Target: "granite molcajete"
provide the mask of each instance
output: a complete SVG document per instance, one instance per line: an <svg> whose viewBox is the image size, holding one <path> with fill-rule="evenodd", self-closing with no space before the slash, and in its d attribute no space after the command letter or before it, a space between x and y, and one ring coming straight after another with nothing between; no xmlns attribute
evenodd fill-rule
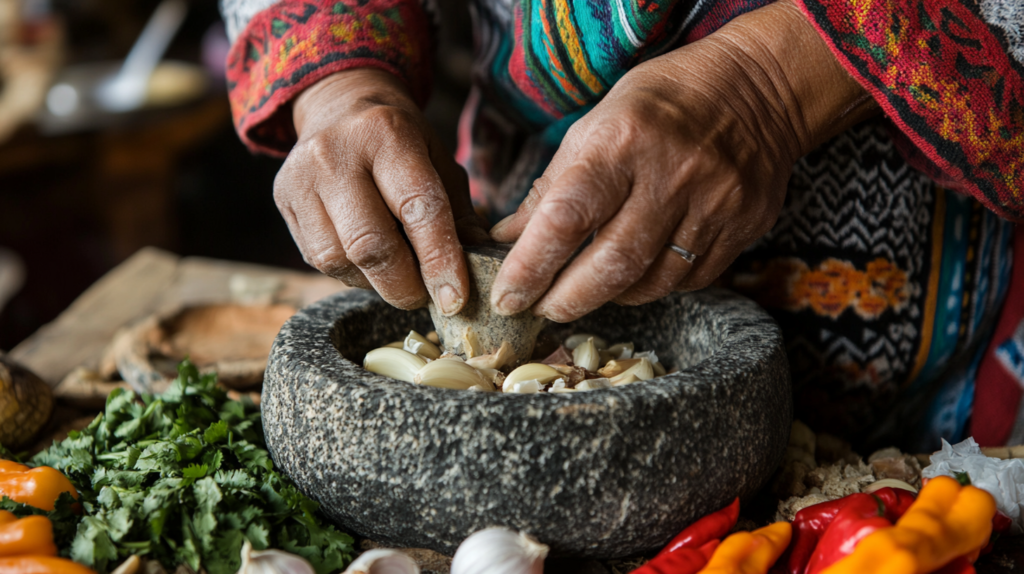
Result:
<svg viewBox="0 0 1024 574"><path fill-rule="evenodd" d="M550 327L559 335L588 332L656 351L667 365L680 371L660 378L606 390L561 394L478 393L419 386L366 372L360 365L365 352L403 337L411 328L425 333L433 328L427 311L399 312L370 292L349 290L303 309L285 324L273 346L263 388L264 431L274 460L341 528L392 545L429 548L450 554L471 532L497 524L527 531L551 547L554 555L616 557L659 548L685 525L741 496L752 494L770 477L786 446L792 413L789 371L780 332L768 315L751 301L723 290L712 290L676 295L641 307L606 306L575 323Z"/></svg>

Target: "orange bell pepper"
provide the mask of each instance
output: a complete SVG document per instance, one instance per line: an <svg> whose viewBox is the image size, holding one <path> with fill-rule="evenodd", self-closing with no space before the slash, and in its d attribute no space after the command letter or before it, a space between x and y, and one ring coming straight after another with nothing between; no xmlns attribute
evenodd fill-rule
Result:
<svg viewBox="0 0 1024 574"><path fill-rule="evenodd" d="M5 495L15 501L48 511L53 510L58 496L63 492L69 492L76 500L79 495L67 477L55 469L44 466L33 468L9 461L0 461L0 495Z"/></svg>
<svg viewBox="0 0 1024 574"><path fill-rule="evenodd" d="M822 574L927 574L962 556L974 555L987 544L992 530L992 520L996 510L995 502L990 493L972 486L961 486L955 479L948 477L936 477L923 487L915 501L893 527L879 530L862 539L852 553L824 570Z"/></svg>
<svg viewBox="0 0 1024 574"><path fill-rule="evenodd" d="M0 557L7 557L27 555L34 555L57 556L57 548L53 540L53 533L51 521L43 516L28 516L17 520L11 513L4 511L4 515L0 517Z"/></svg>
<svg viewBox="0 0 1024 574"><path fill-rule="evenodd" d="M96 574L95 571L85 566L66 559L48 556L23 556L15 557L0 558L0 574Z"/></svg>
<svg viewBox="0 0 1024 574"><path fill-rule="evenodd" d="M752 532L737 532L724 539L699 574L765 574L788 547L792 534L791 524L787 522L778 522Z"/></svg>

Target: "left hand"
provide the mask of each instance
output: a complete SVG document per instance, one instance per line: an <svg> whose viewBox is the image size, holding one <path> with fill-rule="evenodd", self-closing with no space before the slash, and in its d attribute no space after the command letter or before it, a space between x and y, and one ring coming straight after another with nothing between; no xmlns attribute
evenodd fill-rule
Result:
<svg viewBox="0 0 1024 574"><path fill-rule="evenodd" d="M707 287L744 249L772 227L783 204L793 162L821 142L875 112L869 95L842 69L796 6L784 0L736 19L709 37L637 66L625 75L598 105L571 128L552 161L516 214L500 223L490 232L496 241L518 241L504 263L492 289L492 303L501 313L515 313L532 307L535 313L560 322L575 320L608 301L637 306L676 291ZM692 264L665 246L670 242L698 255ZM595 240L562 271L570 255L596 230Z"/></svg>

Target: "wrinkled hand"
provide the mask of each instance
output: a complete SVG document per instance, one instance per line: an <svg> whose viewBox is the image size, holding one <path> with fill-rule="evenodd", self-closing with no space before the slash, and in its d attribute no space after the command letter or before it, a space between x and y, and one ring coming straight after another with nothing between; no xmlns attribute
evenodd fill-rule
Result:
<svg viewBox="0 0 1024 574"><path fill-rule="evenodd" d="M401 82L392 75L376 69L354 69L331 75L307 90L294 103L294 121L299 140L275 179L274 198L306 262L351 286L375 289L387 302L409 310L426 304L428 293L446 315L458 312L468 297L468 274L460 242L474 243L488 238L471 206L465 174L435 136ZM408 245L399 230L399 224L408 238Z"/></svg>
<svg viewBox="0 0 1024 574"><path fill-rule="evenodd" d="M792 164L816 145L871 112L870 98L840 67L794 5L778 3L741 17L707 38L640 65L625 75L599 104L571 128L544 174L536 183L518 212L492 229L492 237L501 242L518 241L506 259L492 291L492 303L502 314L530 309L555 321L572 321L611 300L632 306L658 299L675 290L693 290L709 285L749 245L772 227L783 204ZM698 255L692 264L665 246L670 242ZM568 258L596 230L594 240L563 270Z"/></svg>

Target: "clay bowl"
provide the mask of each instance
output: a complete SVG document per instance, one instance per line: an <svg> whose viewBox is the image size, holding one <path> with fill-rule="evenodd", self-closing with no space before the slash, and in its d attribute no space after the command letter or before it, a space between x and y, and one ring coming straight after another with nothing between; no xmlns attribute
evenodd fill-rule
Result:
<svg viewBox="0 0 1024 574"><path fill-rule="evenodd" d="M427 312L399 312L369 292L353 290L330 297L300 311L286 323L273 345L264 382L262 401L265 435L274 460L343 529L390 545L430 548L450 555L464 538L478 529L499 525L527 531L552 548L553 555L612 558L658 549L689 522L755 491L770 477L786 446L792 414L789 371L780 331L770 317L751 301L721 289L675 295L643 307L606 306L574 324L554 325L556 337L575 332L595 333L613 341L633 341L639 349L653 349L674 373L657 379L601 391L524 395L459 391L418 386L366 372L360 366L365 352L400 338L412 328L424 333L432 328Z"/></svg>

